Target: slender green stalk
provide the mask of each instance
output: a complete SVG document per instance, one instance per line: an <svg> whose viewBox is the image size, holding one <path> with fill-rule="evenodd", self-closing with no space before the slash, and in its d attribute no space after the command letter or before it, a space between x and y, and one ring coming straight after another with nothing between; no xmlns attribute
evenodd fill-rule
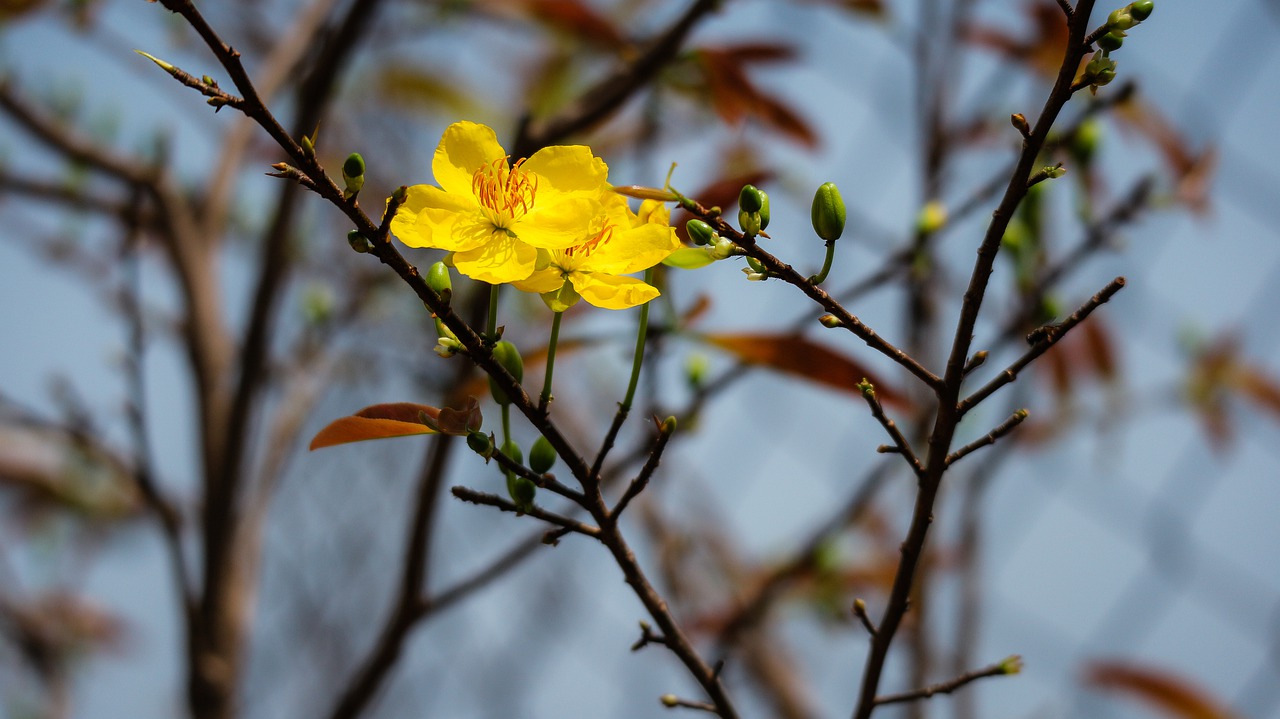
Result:
<svg viewBox="0 0 1280 719"><path fill-rule="evenodd" d="M833 239L826 241L826 253L823 267L818 274L811 276L808 280L815 285L822 283L827 277L833 262L835 242Z"/></svg>
<svg viewBox="0 0 1280 719"><path fill-rule="evenodd" d="M637 387L644 355L644 351L647 335L649 308L650 303L646 302L641 308L632 371L626 396L620 406L623 412L630 410ZM653 282L654 269L651 267L645 271L644 280L648 285Z"/></svg>
<svg viewBox="0 0 1280 719"><path fill-rule="evenodd" d="M486 330L486 336L490 342L497 343L497 317L499 298L500 285L491 285Z"/></svg>
<svg viewBox="0 0 1280 719"><path fill-rule="evenodd" d="M539 410L545 413L552 398L552 387L554 364L560 328L563 312L555 312L548 345L544 383L540 398Z"/></svg>

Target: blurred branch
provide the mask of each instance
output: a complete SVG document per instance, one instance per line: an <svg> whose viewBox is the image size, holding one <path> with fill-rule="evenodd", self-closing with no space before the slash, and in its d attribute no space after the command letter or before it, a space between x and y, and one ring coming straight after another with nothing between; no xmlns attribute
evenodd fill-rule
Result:
<svg viewBox="0 0 1280 719"><path fill-rule="evenodd" d="M543 121L528 119L520 129L512 151L513 157L529 157L538 149L588 129L612 115L662 68L673 59L691 30L701 19L720 5L723 0L694 0L680 17L660 35L653 39L646 50L631 63L620 68L601 80L573 103L555 116Z"/></svg>
<svg viewBox="0 0 1280 719"><path fill-rule="evenodd" d="M1005 675L1015 673L1021 661L1014 656L1001 662L993 664L983 668L965 673L950 680L912 691L877 697L874 702L877 706L926 699L938 694L948 694L976 680L988 677Z"/></svg>

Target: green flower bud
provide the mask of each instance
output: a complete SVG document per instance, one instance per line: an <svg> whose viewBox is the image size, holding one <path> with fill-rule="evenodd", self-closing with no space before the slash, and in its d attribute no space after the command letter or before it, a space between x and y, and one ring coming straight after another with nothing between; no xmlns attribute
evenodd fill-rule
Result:
<svg viewBox="0 0 1280 719"><path fill-rule="evenodd" d="M1128 7L1112 11L1108 17L1107 25L1110 29L1123 31L1131 28L1136 22L1131 15Z"/></svg>
<svg viewBox="0 0 1280 719"><path fill-rule="evenodd" d="M510 341L502 340L495 344L492 351L493 358L507 370L519 384L523 378L523 364L521 356L516 347ZM511 400L507 393L500 388L491 376L489 382L491 393L495 401L502 405L510 404Z"/></svg>
<svg viewBox="0 0 1280 719"><path fill-rule="evenodd" d="M546 473L554 464L557 458L556 452L549 441L543 436L539 436L532 445L529 457L529 466L535 473L542 474Z"/></svg>
<svg viewBox="0 0 1280 719"><path fill-rule="evenodd" d="M760 212L749 212L741 209L738 214L738 219L739 225L744 235L751 236L757 235L762 228Z"/></svg>
<svg viewBox="0 0 1280 719"><path fill-rule="evenodd" d="M713 228L707 223L699 219L691 219L686 224L686 230L689 237L694 244L700 246L704 246L710 244L715 236Z"/></svg>
<svg viewBox="0 0 1280 719"><path fill-rule="evenodd" d="M520 511L525 512L529 511L533 506L534 500L537 490L536 485L527 478L519 477L514 477L508 484L508 489L510 497Z"/></svg>
<svg viewBox="0 0 1280 719"><path fill-rule="evenodd" d="M1106 51L1111 51L1119 49L1123 44L1124 36L1121 32L1112 30L1101 37L1097 41L1098 47Z"/></svg>
<svg viewBox="0 0 1280 719"><path fill-rule="evenodd" d="M431 265L427 272L426 279L428 286L438 294L445 302L449 302L452 294L451 281L451 275L448 267L441 261L437 261Z"/></svg>
<svg viewBox="0 0 1280 719"><path fill-rule="evenodd" d="M674 708L679 706L679 698L672 694L665 694L660 697L661 704L668 708Z"/></svg>
<svg viewBox="0 0 1280 719"><path fill-rule="evenodd" d="M748 184L741 188L739 196L739 206L741 211L749 213L756 213L760 212L765 202L765 194L752 185Z"/></svg>
<svg viewBox="0 0 1280 719"><path fill-rule="evenodd" d="M760 209L758 213L760 220L760 227L762 231L768 227L770 219L770 202L767 193L759 191L762 200Z"/></svg>
<svg viewBox="0 0 1280 719"><path fill-rule="evenodd" d="M508 438L503 444L501 448L501 453L517 464L523 464L523 454L519 445L512 439Z"/></svg>
<svg viewBox="0 0 1280 719"><path fill-rule="evenodd" d="M391 200L397 203L403 203L407 197L407 186L403 185L399 187L392 193Z"/></svg>
<svg viewBox="0 0 1280 719"><path fill-rule="evenodd" d="M1154 4L1153 0L1140 0L1133 2L1128 6L1130 16L1139 23L1145 20L1151 15L1154 8Z"/></svg>
<svg viewBox="0 0 1280 719"><path fill-rule="evenodd" d="M755 258L747 255L746 261L749 266L754 272L763 273L766 271L764 266Z"/></svg>
<svg viewBox="0 0 1280 719"><path fill-rule="evenodd" d="M474 451L487 459L491 456L493 444L490 435L483 434L482 432L476 431L467 435L467 445Z"/></svg>
<svg viewBox="0 0 1280 719"><path fill-rule="evenodd" d="M357 230L350 230L347 235L348 242L352 249L358 253L369 253L372 249L372 243L362 234Z"/></svg>
<svg viewBox="0 0 1280 719"><path fill-rule="evenodd" d="M832 329L843 327L843 321L839 318L832 314L824 314L819 319L820 324L827 328Z"/></svg>
<svg viewBox="0 0 1280 719"><path fill-rule="evenodd" d="M827 241L835 241L842 235L846 220L846 209L840 193L835 183L828 182L820 186L815 193L811 211L811 217L813 228L818 236Z"/></svg>
<svg viewBox="0 0 1280 719"><path fill-rule="evenodd" d="M353 152L345 161L342 167L342 175L346 186L344 190L344 198L350 198L354 196L362 189L364 182L365 164L361 155Z"/></svg>

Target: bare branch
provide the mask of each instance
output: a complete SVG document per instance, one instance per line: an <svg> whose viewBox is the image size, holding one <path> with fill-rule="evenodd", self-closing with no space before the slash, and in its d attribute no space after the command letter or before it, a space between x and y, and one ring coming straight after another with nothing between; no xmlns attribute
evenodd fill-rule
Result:
<svg viewBox="0 0 1280 719"><path fill-rule="evenodd" d="M526 514L576 533L595 538L600 538L600 530L575 520L543 509L535 505L523 510L510 501L496 495L476 491L466 487L456 486L451 489L451 493L460 500L479 505L495 507L503 511L518 514Z"/></svg>
<svg viewBox="0 0 1280 719"><path fill-rule="evenodd" d="M948 694L976 680L988 677L1019 673L1021 662L1020 657L1014 656L995 664L963 674L950 680L919 689L902 693L877 697L874 702L876 706L926 699L938 694Z"/></svg>
<svg viewBox="0 0 1280 719"><path fill-rule="evenodd" d="M1006 435L1029 417L1028 410L1020 409L986 435L950 454L946 459L948 465L952 464L976 450L986 446L994 444L997 440Z"/></svg>

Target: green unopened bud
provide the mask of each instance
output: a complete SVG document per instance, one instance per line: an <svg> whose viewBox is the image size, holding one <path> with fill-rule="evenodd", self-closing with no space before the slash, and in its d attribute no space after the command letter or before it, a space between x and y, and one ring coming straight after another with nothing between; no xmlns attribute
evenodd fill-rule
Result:
<svg viewBox="0 0 1280 719"><path fill-rule="evenodd" d="M665 694L660 697L661 704L668 708L674 708L679 706L679 698L672 694Z"/></svg>
<svg viewBox="0 0 1280 719"><path fill-rule="evenodd" d="M523 364L521 356L515 345L505 339L496 343L492 351L493 358L509 372L518 384L523 378ZM489 382L491 393L495 401L502 405L510 404L511 400L507 393L499 387L493 377L489 377Z"/></svg>
<svg viewBox="0 0 1280 719"><path fill-rule="evenodd" d="M765 202L765 194L753 185L747 184L741 188L739 196L739 206L741 211L749 213L756 213L760 212Z"/></svg>
<svg viewBox="0 0 1280 719"><path fill-rule="evenodd" d="M503 444L501 448L501 453L517 464L523 464L523 454L519 445L512 439L508 438Z"/></svg>
<svg viewBox="0 0 1280 719"><path fill-rule="evenodd" d="M707 223L699 219L691 219L686 224L686 230L690 239L695 245L704 246L709 244L714 241L715 233L712 227Z"/></svg>
<svg viewBox="0 0 1280 719"><path fill-rule="evenodd" d="M1082 123L1072 137L1070 151L1074 159L1083 166L1089 164L1096 153L1102 138L1102 129L1098 120L1090 119Z"/></svg>
<svg viewBox="0 0 1280 719"><path fill-rule="evenodd" d="M1119 49L1123 45L1124 37L1123 33L1117 30L1113 30L1100 37L1097 41L1098 47L1106 51L1111 51Z"/></svg>
<svg viewBox="0 0 1280 719"><path fill-rule="evenodd" d="M369 253L372 249L372 243L361 233L357 230L350 230L347 235L348 242L352 249L358 253Z"/></svg>
<svg viewBox="0 0 1280 719"><path fill-rule="evenodd" d="M522 477L514 477L509 483L508 489L510 497L520 512L527 512L532 509L537 491L537 487L533 482L526 478Z"/></svg>
<svg viewBox="0 0 1280 719"><path fill-rule="evenodd" d="M746 262L752 271L759 273L764 273L766 270L759 260L750 256L746 256Z"/></svg>
<svg viewBox="0 0 1280 719"><path fill-rule="evenodd" d="M1113 10L1109 15L1107 22L1107 27L1114 30L1118 30L1122 31L1127 30L1134 26L1137 22L1131 15L1129 7Z"/></svg>
<svg viewBox="0 0 1280 719"><path fill-rule="evenodd" d="M1025 137L1030 135L1031 129L1025 116L1021 113L1015 113L1010 116L1011 124Z"/></svg>
<svg viewBox="0 0 1280 719"><path fill-rule="evenodd" d="M491 436L478 431L467 434L467 444L473 451L487 459L491 456L493 445Z"/></svg>
<svg viewBox="0 0 1280 719"><path fill-rule="evenodd" d="M945 206L937 199L929 201L921 210L916 221L917 231L923 234L932 234L938 232L948 223L948 213Z"/></svg>
<svg viewBox="0 0 1280 719"><path fill-rule="evenodd" d="M454 338L445 336L440 336L433 350L440 358L448 359L463 351L464 347L461 342Z"/></svg>
<svg viewBox="0 0 1280 719"><path fill-rule="evenodd" d="M1154 9L1154 4L1153 0L1139 0L1130 4L1128 8L1130 16L1138 22L1142 22L1150 16Z"/></svg>
<svg viewBox="0 0 1280 719"><path fill-rule="evenodd" d="M557 453L545 436L539 436L531 446L529 458L529 468L537 474L543 474L550 470L557 458Z"/></svg>
<svg viewBox="0 0 1280 719"><path fill-rule="evenodd" d="M393 192L390 199L398 204L402 204L407 198L407 186L402 185Z"/></svg>
<svg viewBox="0 0 1280 719"><path fill-rule="evenodd" d="M865 378L855 386L867 397L871 398L875 398L875 392L874 385Z"/></svg>
<svg viewBox="0 0 1280 719"><path fill-rule="evenodd" d="M999 666L1002 674L1009 675L1019 674L1023 666L1023 662L1020 655L1011 655L1002 661Z"/></svg>
<svg viewBox="0 0 1280 719"><path fill-rule="evenodd" d="M758 235L762 228L760 212L749 212L741 209L738 214L738 223L744 235L751 236Z"/></svg>
<svg viewBox="0 0 1280 719"><path fill-rule="evenodd" d="M691 387L698 389L704 384L710 363L706 355L700 353L690 355L686 362L685 370L686 378Z"/></svg>
<svg viewBox="0 0 1280 719"><path fill-rule="evenodd" d="M770 219L770 205L769 196L764 191L759 191L761 198L761 207L758 213L760 220L760 227L762 231L768 227Z"/></svg>
<svg viewBox="0 0 1280 719"><path fill-rule="evenodd" d="M844 323L839 318L832 314L824 314L819 319L820 324L827 328L833 329L842 327Z"/></svg>
<svg viewBox="0 0 1280 719"><path fill-rule="evenodd" d="M344 190L344 198L348 199L355 196L364 186L365 163L360 153L351 153L345 161L342 167L342 175L346 186Z"/></svg>
<svg viewBox="0 0 1280 719"><path fill-rule="evenodd" d="M301 148L304 154L309 157L315 157L315 150L313 138L303 135L300 141Z"/></svg>
<svg viewBox="0 0 1280 719"><path fill-rule="evenodd" d="M732 241L726 238L718 237L713 244L708 245L707 250L713 260L722 260L732 256L736 247Z"/></svg>
<svg viewBox="0 0 1280 719"><path fill-rule="evenodd" d="M134 52L150 60L169 74L176 76L180 70L176 67L169 63L159 59L143 51L135 49Z"/></svg>
<svg viewBox="0 0 1280 719"><path fill-rule="evenodd" d="M426 281L429 287L441 296L442 300L447 303L451 300L452 291L451 282L451 275L448 267L441 261L437 261L430 266L426 275Z"/></svg>
<svg viewBox="0 0 1280 719"><path fill-rule="evenodd" d="M664 435L669 435L673 434L677 427L677 420L675 416L669 416L664 420L663 420L659 428L660 432Z"/></svg>
<svg viewBox="0 0 1280 719"><path fill-rule="evenodd" d="M815 193L811 211L811 217L813 228L819 237L829 242L839 239L842 235L846 219L846 209L840 193L835 183L828 182L820 186Z"/></svg>

